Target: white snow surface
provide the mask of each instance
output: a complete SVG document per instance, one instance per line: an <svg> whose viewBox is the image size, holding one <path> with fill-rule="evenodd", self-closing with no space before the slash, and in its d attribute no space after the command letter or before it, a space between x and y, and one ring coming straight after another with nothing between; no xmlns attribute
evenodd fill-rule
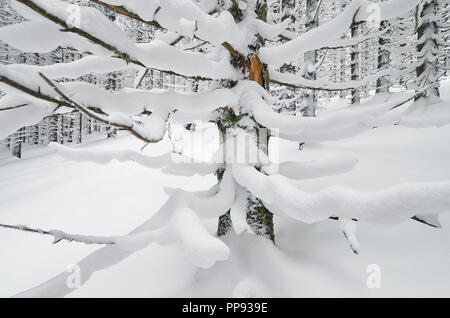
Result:
<svg viewBox="0 0 450 318"><path fill-rule="evenodd" d="M351 244L358 246L352 225L330 220L311 225L279 217L275 218L277 244L251 234L243 225L237 204L233 213L239 235L231 233L223 239L224 245L195 236L206 250L213 248L215 263L199 258L196 251L176 244L152 244L133 253L127 250L111 254L112 247L102 248L63 242L51 246L51 239L14 231L0 231L0 242L15 242L0 244L2 270L0 296L12 296L38 285L60 273L69 275L67 268L98 249L98 254L83 266L88 279L81 289L61 291L56 285L33 291L43 296L95 297L100 296L144 296L155 297L196 296L200 297L225 296L336 296L340 297L361 296L450 296L449 261L450 215L441 215L442 229L436 229L411 221L389 227L358 222L359 256L353 254L342 232L347 230ZM144 222L166 202L167 194L163 187L182 188L189 191L206 190L215 184L215 176L172 176L133 162L110 161L102 164L68 161L55 154L55 150L25 147L23 160L14 159L2 149L0 171L0 218L2 223L25 224L48 229L58 229L73 233L109 236L124 235ZM382 190L402 183L444 181L450 179L450 148L450 125L437 128L382 127L345 140L306 145L303 151L298 151L298 143L281 141L282 162L324 160L332 158L358 158L358 164L349 172L326 177L294 181L295 186L313 194L334 185L369 191ZM79 148L96 150L107 149L114 151L126 149L138 151L142 145L130 136L119 136L116 141L92 140ZM370 289L366 287L367 268L372 263L381 267L382 289ZM162 156L172 147L166 139L163 143L146 147L144 151L147 155ZM181 223L195 221L195 202L184 214L189 219L177 219ZM217 218L202 221L210 234L215 235ZM169 215L161 214L154 222L164 224ZM132 241L122 242L122 246L131 245L130 250L137 250ZM123 260L115 265L111 255ZM210 190L201 196L211 197Z"/></svg>

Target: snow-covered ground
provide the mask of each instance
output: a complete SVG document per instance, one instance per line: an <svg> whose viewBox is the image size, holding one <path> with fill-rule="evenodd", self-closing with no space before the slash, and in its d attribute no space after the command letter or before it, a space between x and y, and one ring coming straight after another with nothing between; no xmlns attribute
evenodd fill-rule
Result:
<svg viewBox="0 0 450 318"><path fill-rule="evenodd" d="M337 223L331 220L312 225L276 217L276 246L266 239L245 234L229 234L224 240L231 250L230 259L219 263L209 269L200 269L193 266L183 252L177 248L152 245L137 252L118 264L94 274L82 288L71 293L69 297L223 297L238 296L304 297L321 296L353 297L450 296L450 213L441 217L442 229L434 229L413 220L392 228L361 223L357 232L361 246L361 255L353 255ZM148 219L168 199L162 187L180 187L191 191L207 189L215 183L215 177L184 177L167 175L131 162L121 163L113 161L105 165L67 161L58 156L53 149L25 147L22 159L12 158L4 147L0 151L0 223L29 225L46 229L58 229L73 233L100 235L115 235L126 234ZM314 192L332 185L341 185L366 190L375 190L403 182L450 180L450 125L425 128L412 128L399 125L374 129L359 136L334 142L309 144L300 152L296 143L282 142L282 160L306 160L326 158L336 155L352 155L360 160L351 172L334 176L299 181L295 184L305 191ZM50 238L20 232L0 230L0 296L9 297L35 286L66 270L72 265L99 247L63 242L52 246ZM106 140L102 137L92 137L80 147L103 149L140 149L143 145L130 136L120 135L116 140ZM371 264L379 265L381 272L381 288L367 288L368 268ZM144 153L153 155L161 154L172 148L167 138L162 143L146 147ZM212 233L215 229L216 222L210 222L207 227ZM215 138L210 136L207 141L209 150ZM448 88L443 95L444 100L450 100Z"/></svg>

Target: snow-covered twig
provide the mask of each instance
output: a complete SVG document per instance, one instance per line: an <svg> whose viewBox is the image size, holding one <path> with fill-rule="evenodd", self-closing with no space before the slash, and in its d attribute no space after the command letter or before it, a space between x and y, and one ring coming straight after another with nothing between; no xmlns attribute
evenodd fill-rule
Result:
<svg viewBox="0 0 450 318"><path fill-rule="evenodd" d="M56 244L61 241L77 242L80 243L88 244L107 245L116 244L116 243L113 237L86 236L85 235L71 234L67 233L57 230L45 230L33 228L27 226L21 225L14 225L0 224L0 228L11 229L26 232L44 235L53 236L54 239L53 244Z"/></svg>

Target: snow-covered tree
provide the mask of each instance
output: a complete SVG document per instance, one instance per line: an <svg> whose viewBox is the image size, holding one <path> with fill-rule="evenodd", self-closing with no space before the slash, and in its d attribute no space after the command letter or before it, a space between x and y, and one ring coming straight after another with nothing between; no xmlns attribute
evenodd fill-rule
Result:
<svg viewBox="0 0 450 318"><path fill-rule="evenodd" d="M357 49L352 52L351 81L341 83L324 80L316 76L317 51L359 46L373 35L359 32L360 26L371 18L370 1L353 0L336 16L321 25L316 17L322 1L307 0L305 31L300 34L292 23L302 21L296 1L282 2L278 23L268 23L268 13L272 0L222 0L218 1L168 0L93 0L75 1L79 6L63 0L12 0L11 5L26 20L0 28L0 39L18 50L45 53L60 47L88 53L67 61L58 61L49 65L30 65L24 62L0 65L0 89L7 93L0 101L0 138L6 137L22 127L36 124L62 107L74 110L90 119L119 130L126 131L148 145L164 139L168 123L186 125L199 121L215 123L220 131L221 146L213 162L196 162L181 155L170 153L157 157L150 157L135 151L91 151L50 144L63 156L73 160L105 163L111 160L134 161L144 166L186 176L216 174L219 183L208 191L192 193L180 190L167 190L172 196L155 216L127 236L111 237L82 236L56 231L37 230L27 226L0 225L4 227L53 236L56 243L62 240L107 245L80 262L83 283L97 270L112 265L151 243L180 245L187 251L194 265L209 267L217 261L227 259L229 251L223 242L204 228L202 220L219 218L218 231L219 237L231 231L261 235L275 242L274 215L311 223L332 219L337 220L355 253L359 250L354 231L357 221L392 224L412 219L435 225L435 215L447 210L450 203L450 182L402 184L376 192L369 192L343 187L331 187L312 194L295 187L292 181L348 172L357 164L357 158L339 158L308 162L277 162L273 160L271 144L277 130L280 138L302 143L327 141L354 135L376 127L378 119L393 109L404 105L437 83L425 84L416 94L395 102L343 108L328 116L309 117L293 116L272 110L276 101L270 92L270 84L311 92L352 90L354 103L359 102L359 88L386 75L389 70L381 70L372 76L359 77L357 61L361 58ZM378 3L380 20L387 21L415 9L421 0L390 0ZM146 81L153 81L155 75L172 78L170 86L175 87L177 79L194 83L194 92L144 90ZM71 292L65 284L66 272L26 294L62 295ZM112 74L105 89L83 81L64 81L60 79L77 79L92 73ZM122 72L135 73L134 88L117 91ZM301 67L305 72L286 72L293 61L302 57L305 63ZM128 35L121 26L134 22L136 30ZM310 116L315 106L314 95L307 95ZM110 13L124 18L125 23L113 17ZM351 38L341 38L351 31ZM425 18L430 9L424 6Z"/></svg>
<svg viewBox="0 0 450 318"><path fill-rule="evenodd" d="M426 91L418 95L416 100L426 97L435 98L439 97L439 86L435 84L439 82L439 78L445 74L447 69L440 65L441 56L446 53L440 51L440 44L446 44L439 29L446 26L442 25L444 20L440 15L446 12L439 10L440 0L425 0L417 6L416 20L418 28L417 32L418 36L417 49L418 53L416 70L417 76L416 82L417 90L423 89L425 87L429 87Z"/></svg>

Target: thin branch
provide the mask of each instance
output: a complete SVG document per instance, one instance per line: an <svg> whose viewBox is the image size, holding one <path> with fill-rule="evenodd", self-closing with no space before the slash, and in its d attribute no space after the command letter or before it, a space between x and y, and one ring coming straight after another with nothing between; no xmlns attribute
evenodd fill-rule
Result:
<svg viewBox="0 0 450 318"><path fill-rule="evenodd" d="M316 91L329 91L331 92L348 90L352 88L339 88L341 89L333 88L326 88L316 87L305 85L294 84L281 82L281 81L270 79L270 83L271 83L292 88L297 89L306 89Z"/></svg>
<svg viewBox="0 0 450 318"><path fill-rule="evenodd" d="M120 129L126 130L134 136L143 141L147 143L155 143L161 141L157 139L149 139L141 134L135 130L133 125L130 126L113 122L108 119L108 115L102 116L95 113L91 111L87 108L81 105L70 98L57 87L55 83L51 81L51 80L41 73L39 74L44 80L64 101L77 109L81 112L93 119Z"/></svg>
<svg viewBox="0 0 450 318"><path fill-rule="evenodd" d="M419 90L412 96L406 100L403 101L391 107L389 110L393 110L402 106L412 100L423 94L424 92L433 87L440 84L438 83L440 82L436 82L434 83L422 88Z"/></svg>
<svg viewBox="0 0 450 318"><path fill-rule="evenodd" d="M0 111L4 111L20 108L25 107L31 105L29 104L20 104L22 105L12 106L13 107L0 108Z"/></svg>
<svg viewBox="0 0 450 318"><path fill-rule="evenodd" d="M434 228L440 229L440 227L427 222L425 220L421 219L416 216L414 216L410 218L411 220L416 221L423 224L427 225ZM329 217L330 220L339 221L340 218L335 216L331 216L333 217ZM360 220L354 219L351 220L357 222Z"/></svg>
<svg viewBox="0 0 450 318"><path fill-rule="evenodd" d="M0 224L0 228L10 229L20 231L26 232L43 235L52 236L54 239L53 244L56 244L62 241L75 242L87 244L104 245L112 245L116 243L113 237L104 237L90 236L71 234L67 233L57 230L50 230L50 231L32 228L27 226L21 225L12 225Z"/></svg>
<svg viewBox="0 0 450 318"><path fill-rule="evenodd" d="M314 15L314 22L318 23L319 21L319 16L320 10L323 0L320 0L320 1L316 9L316 11Z"/></svg>
<svg viewBox="0 0 450 318"><path fill-rule="evenodd" d="M143 81L147 75L149 71L149 69L147 68L144 73L139 82L138 81L138 85L135 87L138 89L140 88L143 82Z"/></svg>
<svg viewBox="0 0 450 318"><path fill-rule="evenodd" d="M177 44L184 38L184 36L180 36L169 44L172 46L175 46Z"/></svg>
<svg viewBox="0 0 450 318"><path fill-rule="evenodd" d="M413 220L418 222L429 226L435 228L439 229L442 228L438 226L430 223L422 219L417 217L418 216L415 216L411 218Z"/></svg>
<svg viewBox="0 0 450 318"><path fill-rule="evenodd" d="M184 49L184 51L187 51L196 49L202 46L203 46L209 42L204 41L204 42L192 47Z"/></svg>
<svg viewBox="0 0 450 318"><path fill-rule="evenodd" d="M29 88L22 85L15 81L4 76L0 76L0 82L7 84L7 85L23 92L38 99L39 99L52 103L59 104L65 106L71 107L72 106L67 103L59 100L44 94L39 91L35 91Z"/></svg>

